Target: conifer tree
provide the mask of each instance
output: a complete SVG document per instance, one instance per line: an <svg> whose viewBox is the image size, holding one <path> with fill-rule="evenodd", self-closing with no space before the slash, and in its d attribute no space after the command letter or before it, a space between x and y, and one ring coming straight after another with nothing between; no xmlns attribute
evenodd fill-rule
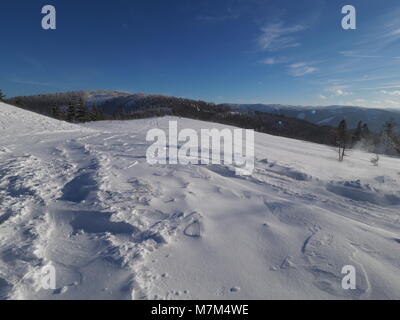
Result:
<svg viewBox="0 0 400 320"><path fill-rule="evenodd" d="M397 136L396 131L396 123L392 120L388 120L384 125L381 133L379 151L383 153L390 154L394 155L400 153L400 138Z"/></svg>
<svg viewBox="0 0 400 320"><path fill-rule="evenodd" d="M86 105L83 99L84 98L79 98L78 105L76 112L76 121L79 122L84 122L88 121L88 113Z"/></svg>
<svg viewBox="0 0 400 320"><path fill-rule="evenodd" d="M362 121L359 121L357 127L354 132L352 139L352 143L353 145L361 141L362 135L362 131L363 125Z"/></svg>
<svg viewBox="0 0 400 320"><path fill-rule="evenodd" d="M70 122L75 122L76 120L76 109L74 104L72 100L71 99L68 106L67 115L67 121Z"/></svg>
<svg viewBox="0 0 400 320"><path fill-rule="evenodd" d="M55 104L52 109L52 117L56 119L60 119L60 110L58 105L56 104Z"/></svg>
<svg viewBox="0 0 400 320"><path fill-rule="evenodd" d="M369 137L371 133L367 124L363 124L361 132L361 137L362 139L369 138Z"/></svg>
<svg viewBox="0 0 400 320"><path fill-rule="evenodd" d="M1 89L0 90L0 101L4 101L4 100L6 97L3 93Z"/></svg>
<svg viewBox="0 0 400 320"><path fill-rule="evenodd" d="M96 121L100 120L99 117L99 109L98 111L97 107L95 103L92 107L91 114L90 112L90 117L92 121Z"/></svg>

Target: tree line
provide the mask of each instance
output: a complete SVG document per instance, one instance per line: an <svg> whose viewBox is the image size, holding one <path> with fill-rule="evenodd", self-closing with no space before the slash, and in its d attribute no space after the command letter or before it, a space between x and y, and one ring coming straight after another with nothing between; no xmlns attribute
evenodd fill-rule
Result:
<svg viewBox="0 0 400 320"><path fill-rule="evenodd" d="M385 122L380 133L374 133L370 131L367 124L360 121L355 129L348 129L347 122L344 118L338 125L336 137L336 144L338 148L338 160L343 161L346 155L346 150L354 148L360 149L368 152L375 153L376 157L370 160L374 165L378 165L379 158L378 154L396 155L400 155L400 137L398 132L397 125L394 120L390 119Z"/></svg>
<svg viewBox="0 0 400 320"><path fill-rule="evenodd" d="M68 122L75 123L81 123L93 121L99 121L107 119L102 111L103 110L98 109L96 105L92 105L90 111L82 97L77 97L70 100L66 108L63 108L56 104L52 107L51 114L52 117L59 120L64 120Z"/></svg>

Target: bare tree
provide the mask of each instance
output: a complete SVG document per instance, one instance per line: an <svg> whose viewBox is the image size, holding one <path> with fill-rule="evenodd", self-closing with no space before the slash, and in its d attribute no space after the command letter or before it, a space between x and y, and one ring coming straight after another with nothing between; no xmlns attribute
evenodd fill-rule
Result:
<svg viewBox="0 0 400 320"><path fill-rule="evenodd" d="M344 160L347 143L347 124L346 120L342 120L339 124L337 131L337 141L339 157L339 161L341 162Z"/></svg>

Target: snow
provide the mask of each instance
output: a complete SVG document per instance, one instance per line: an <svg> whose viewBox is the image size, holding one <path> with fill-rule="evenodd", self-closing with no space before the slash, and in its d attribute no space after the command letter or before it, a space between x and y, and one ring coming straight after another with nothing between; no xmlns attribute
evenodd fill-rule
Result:
<svg viewBox="0 0 400 320"><path fill-rule="evenodd" d="M39 115L29 111L20 109L10 105L0 102L0 131L3 137L6 136L18 136L52 132L57 131L75 131L82 130L82 128L72 124L55 120L51 118Z"/></svg>
<svg viewBox="0 0 400 320"><path fill-rule="evenodd" d="M0 298L17 299L337 299L400 299L400 158L381 156L378 168L369 162L373 155L358 151L351 151L343 163L339 163L334 148L316 144L256 133L255 138L256 168L251 176L236 176L234 167L226 165L149 165L146 161L146 150L150 144L144 139L148 130L157 127L167 130L170 119L178 121L180 129L227 128L222 125L180 118L169 117L127 121L110 121L91 123L80 126L64 123L6 105L0 104L0 286ZM53 265L57 273L57 289L43 290L37 277L42 267ZM353 264L357 272L357 289L342 290L342 267Z"/></svg>

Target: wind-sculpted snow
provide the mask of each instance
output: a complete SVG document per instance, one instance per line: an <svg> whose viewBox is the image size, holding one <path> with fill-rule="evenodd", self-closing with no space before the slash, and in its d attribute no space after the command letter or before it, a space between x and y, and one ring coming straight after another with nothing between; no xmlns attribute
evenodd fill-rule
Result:
<svg viewBox="0 0 400 320"><path fill-rule="evenodd" d="M234 167L227 165L149 165L146 160L146 132L155 127L167 130L169 120L177 120L180 128L227 128L222 125L185 119L169 118L91 123L80 127L41 117L3 104L1 124L8 134L0 136L0 299L259 299L400 299L400 159L382 156L377 167L371 164L372 155L352 150L341 164L336 160L337 152L331 147L262 134L255 135L256 164L251 176L236 176ZM44 290L38 277L42 268L51 265L56 269L56 289ZM344 290L341 285L344 274L340 273L345 265L353 265L357 272L357 287L353 290ZM15 118L18 113L26 120L18 123ZM14 135L32 130L25 136Z"/></svg>

